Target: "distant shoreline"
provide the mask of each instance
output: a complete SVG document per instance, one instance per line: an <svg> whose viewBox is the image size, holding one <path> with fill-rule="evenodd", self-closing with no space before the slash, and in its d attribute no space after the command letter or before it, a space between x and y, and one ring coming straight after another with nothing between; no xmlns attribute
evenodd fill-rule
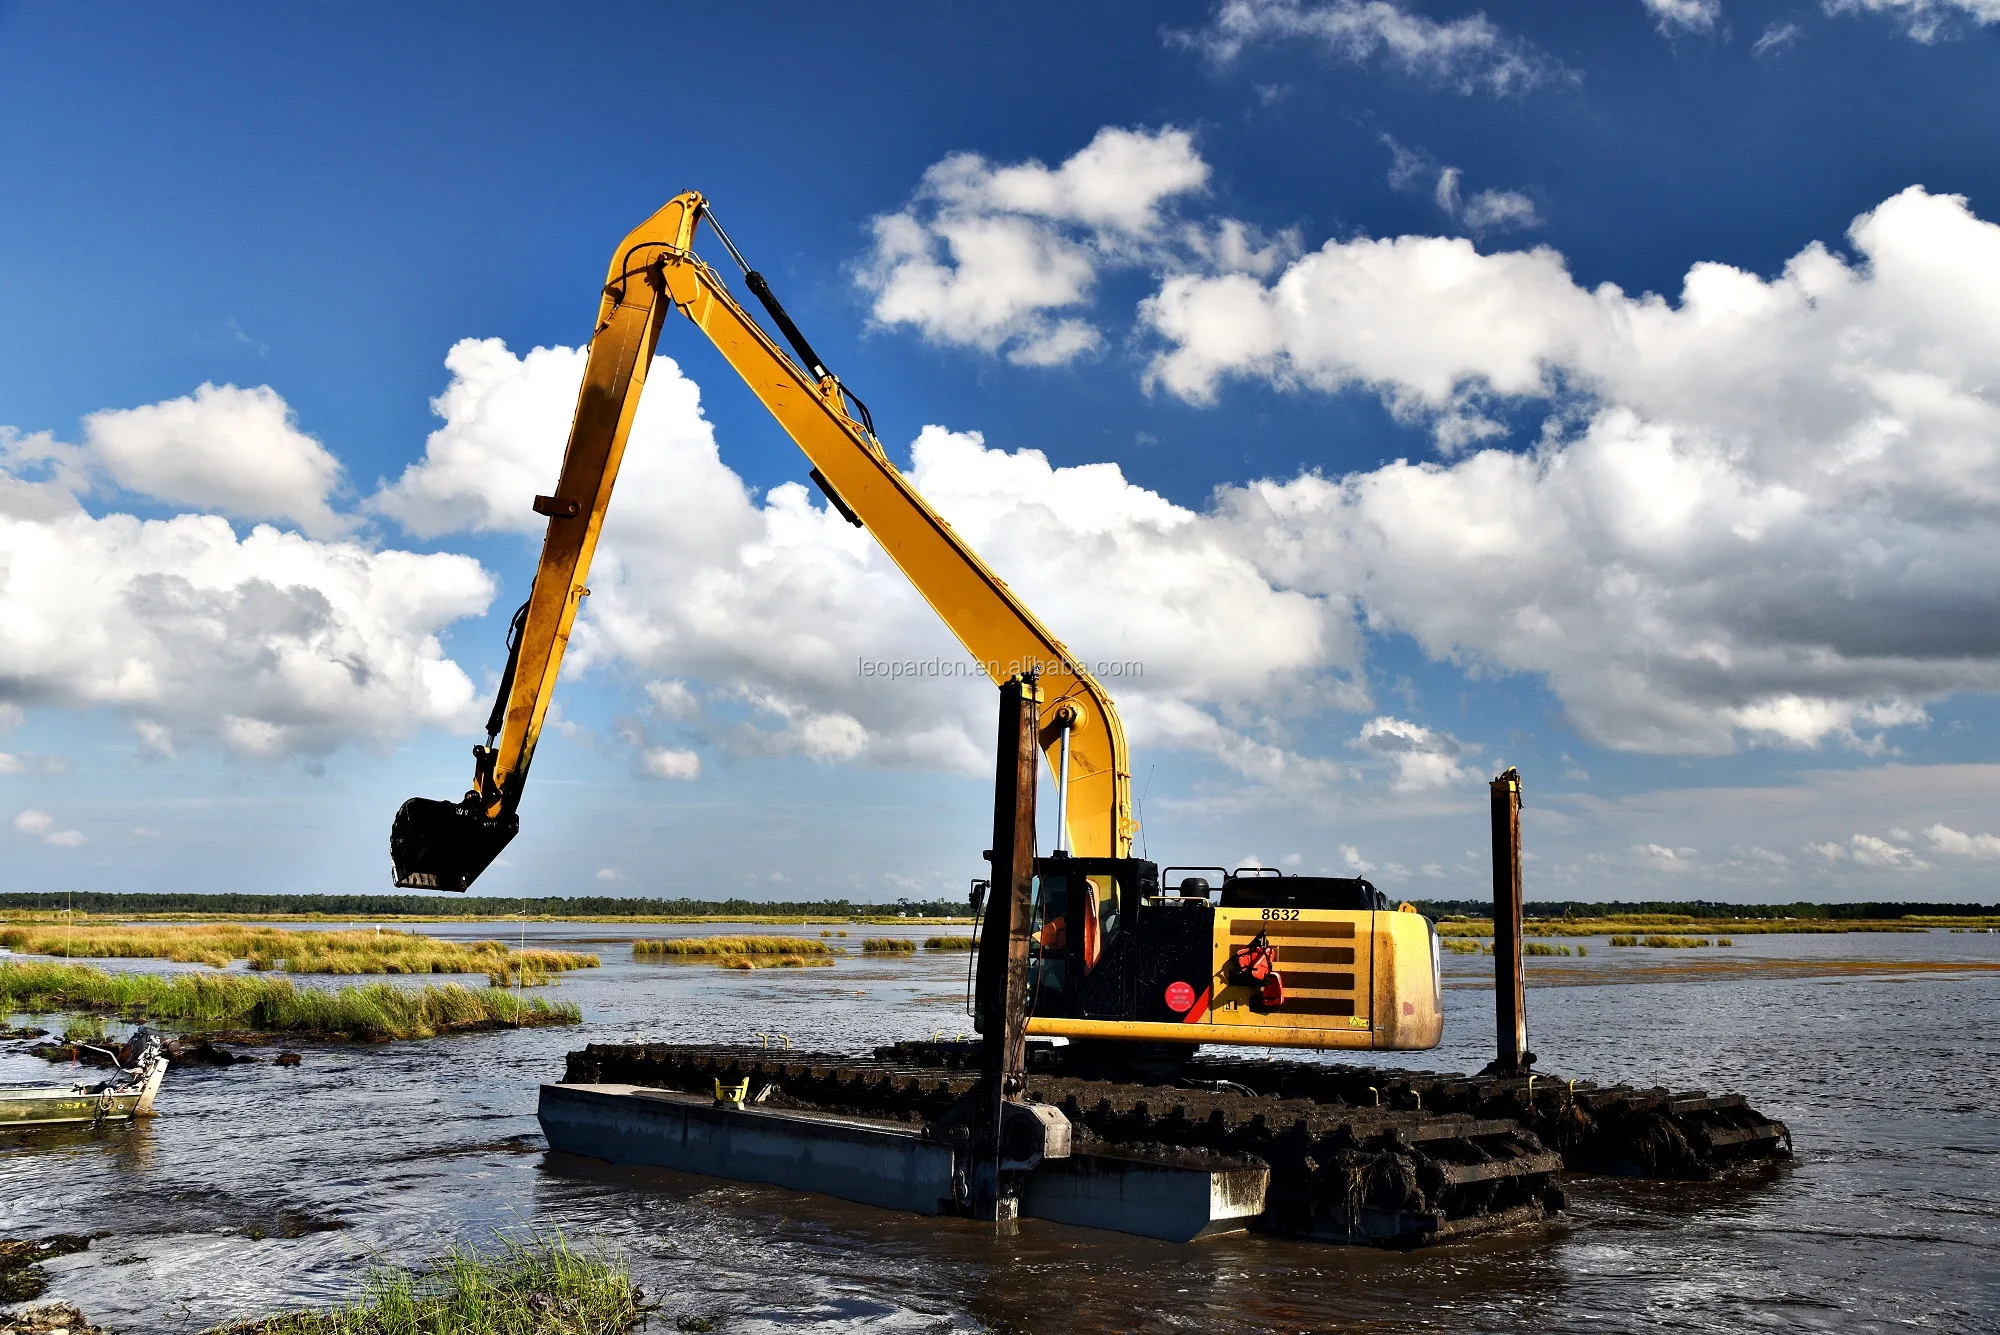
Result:
<svg viewBox="0 0 2000 1335"><path fill-rule="evenodd" d="M76 891L0 891L0 914L63 912L139 919L164 918L212 920L409 921L497 920L683 922L724 921L767 921L777 923L904 921L956 921L969 916L965 899L906 899L883 903L837 899L798 901L587 896L472 897L438 894L185 893Z"/></svg>
<svg viewBox="0 0 2000 1335"><path fill-rule="evenodd" d="M447 914L292 913L126 912L98 910L86 913L79 905L75 915L78 920L175 923L284 922L323 923L410 924L517 922L561 922L606 924L726 924L847 926L852 925L896 926L971 924L975 920L967 916L853 916L849 917L727 914L717 915L584 915L507 913ZM0 908L0 922L45 921L65 910Z"/></svg>
<svg viewBox="0 0 2000 1335"><path fill-rule="evenodd" d="M844 900L791 901L713 900L591 896L479 897L403 894L312 894L0 891L0 918L65 912L137 920L218 921L349 921L426 923L460 921L555 921L609 923L908 924L946 924L970 921L965 900L944 898L875 903ZM1670 915L1696 920L1953 921L2000 916L2000 904L1899 902L1753 904L1712 901L1585 902L1529 900L1524 909L1529 920L1626 918L1642 915ZM1415 900L1414 907L1434 918L1487 918L1491 912L1490 900Z"/></svg>

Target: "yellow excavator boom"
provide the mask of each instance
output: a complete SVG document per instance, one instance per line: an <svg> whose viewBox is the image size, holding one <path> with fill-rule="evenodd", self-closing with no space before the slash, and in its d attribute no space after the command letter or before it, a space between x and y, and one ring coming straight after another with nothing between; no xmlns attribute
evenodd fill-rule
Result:
<svg viewBox="0 0 2000 1335"><path fill-rule="evenodd" d="M1040 740L1053 774L1062 776L1067 741L1066 840L1078 857L1127 857L1136 826L1131 813L1129 759L1119 714L1100 685L915 490L882 450L864 406L823 366L758 274L743 265L748 285L796 352L796 361L754 320L692 246L707 203L698 192L677 195L621 241L610 265L565 456L554 493L533 502L549 523L532 591L510 634L510 658L485 746L475 746L474 787L459 804L414 798L399 811L391 842L398 886L464 890L518 829L515 811L544 723L650 362L667 316L676 308L704 332L808 457L815 482L844 517L867 529L996 683L1033 671L1041 682ZM710 226L739 264L742 258L710 217Z"/></svg>

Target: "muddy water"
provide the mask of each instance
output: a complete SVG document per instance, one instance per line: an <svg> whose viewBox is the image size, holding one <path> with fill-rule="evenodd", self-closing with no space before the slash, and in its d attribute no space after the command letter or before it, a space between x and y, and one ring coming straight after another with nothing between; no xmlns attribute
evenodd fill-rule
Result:
<svg viewBox="0 0 2000 1335"><path fill-rule="evenodd" d="M617 1250L665 1309L655 1328L700 1315L727 1332L882 1331L1994 1331L2000 1322L2000 1026L2000 934L1740 938L1732 951L1611 950L1597 939L1587 958L1530 960L1532 1041L1545 1067L1580 1077L1743 1091L1793 1128L1800 1163L1765 1184L1688 1187L1591 1180L1572 1184L1572 1210L1558 1225L1402 1256L1242 1236L1184 1248L1028 1221L1010 1238L969 1222L909 1218L779 1190L607 1167L546 1152L533 1115L536 1083L560 1077L564 1051L590 1040L752 1041L759 1030L811 1047L848 1049L963 1029L964 956L844 960L834 968L736 973L702 965L634 964L625 940L700 929L535 924L527 943L596 949L606 967L566 977L548 993L582 1005L583 1027L305 1051L305 1064L172 1072L153 1125L101 1134L39 1132L0 1137L0 1237L77 1230L100 1235L90 1252L50 1263L50 1292L120 1331L193 1331L228 1318L342 1299L374 1260L418 1261L450 1238L480 1243L497 1230L554 1225ZM1405 1064L1462 1071L1484 1063L1490 1041L1490 959L1448 956L1448 1043ZM32 1078L50 1068L4 1044L0 1079ZM517 937L518 928L449 925L440 935Z"/></svg>

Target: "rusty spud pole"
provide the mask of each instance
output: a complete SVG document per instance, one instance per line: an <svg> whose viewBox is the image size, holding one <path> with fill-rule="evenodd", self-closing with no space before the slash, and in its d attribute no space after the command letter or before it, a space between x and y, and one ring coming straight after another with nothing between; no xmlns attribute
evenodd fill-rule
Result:
<svg viewBox="0 0 2000 1335"><path fill-rule="evenodd" d="M1018 1092L1024 1083L1027 982L1035 850L1036 788L1040 758L1037 722L1040 690L1033 676L1016 676L1000 687L1000 699L990 893L978 961L975 1019L982 1038L981 1096L977 1108L970 1191L975 1219L1004 1221L1016 1218L1017 1202L1000 1179L1000 1131L1006 1097Z"/></svg>
<svg viewBox="0 0 2000 1335"><path fill-rule="evenodd" d="M1522 949L1523 893L1520 836L1521 781L1517 769L1511 768L1490 782L1493 871L1493 901L1497 1058L1494 1068L1508 1073L1526 1070L1528 1057Z"/></svg>

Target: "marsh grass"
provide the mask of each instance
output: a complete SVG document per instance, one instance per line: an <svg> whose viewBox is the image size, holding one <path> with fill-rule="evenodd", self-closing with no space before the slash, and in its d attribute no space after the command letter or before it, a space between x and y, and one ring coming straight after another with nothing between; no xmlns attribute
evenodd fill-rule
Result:
<svg viewBox="0 0 2000 1335"><path fill-rule="evenodd" d="M1440 943L1445 950L1458 954L1491 956L1496 953L1493 944L1469 938L1440 937ZM1588 956L1588 948L1580 944L1573 948L1567 945L1558 946L1532 941L1523 941L1523 956L1567 957L1573 955Z"/></svg>
<svg viewBox="0 0 2000 1335"><path fill-rule="evenodd" d="M504 1241L501 1251L486 1256L458 1246L420 1269L381 1268L368 1275L359 1298L349 1306L327 1311L298 1311L216 1329L211 1335L621 1335L637 1326L645 1314L641 1295L621 1262L577 1251L560 1234Z"/></svg>
<svg viewBox="0 0 2000 1335"><path fill-rule="evenodd" d="M848 921L860 924L886 926L923 926L964 925L970 923L971 919L956 915L946 916L900 915L856 915Z"/></svg>
<svg viewBox="0 0 2000 1335"><path fill-rule="evenodd" d="M171 976L109 973L80 964L0 963L0 1010L41 1013L83 1011L207 1027L241 1027L260 1031L308 1033L370 1041L429 1037L452 1030L508 1026L528 1027L581 1021L575 1005L525 999L498 987L470 989L453 983L406 990L384 982L331 989L296 988L289 980L237 974L186 974Z"/></svg>
<svg viewBox="0 0 2000 1335"><path fill-rule="evenodd" d="M495 986L543 984L549 974L599 965L596 955L542 949L516 950L495 939L464 944L397 930L307 931L214 924L156 927L103 924L17 925L0 928L0 946L23 953L66 958L148 958L226 967L235 959L245 959L253 970L335 975L484 973Z"/></svg>
<svg viewBox="0 0 2000 1335"><path fill-rule="evenodd" d="M674 958L781 956L824 956L833 954L833 948L824 941L810 938L760 934L754 935L677 938L662 940L634 940L633 947L635 958L664 956Z"/></svg>
<svg viewBox="0 0 2000 1335"><path fill-rule="evenodd" d="M970 936L949 935L928 937L924 943L924 949L932 951L971 951L975 945L975 939Z"/></svg>
<svg viewBox="0 0 2000 1335"><path fill-rule="evenodd" d="M909 938L870 937L862 939L862 949L864 953L889 954L914 953L917 947L916 940Z"/></svg>
<svg viewBox="0 0 2000 1335"><path fill-rule="evenodd" d="M1673 928L1728 932L1735 935L1886 933L1921 932L1948 919L1871 920L1694 918L1690 915L1662 914L1634 914L1600 918L1530 919L1523 924L1524 937L1593 937L1603 935L1633 935ZM1491 937L1494 928L1490 919L1458 918L1439 922L1436 929L1443 938Z"/></svg>
<svg viewBox="0 0 2000 1335"><path fill-rule="evenodd" d="M107 1039L107 1031L103 1018L95 1014L86 1014L71 1018L66 1024L61 1035L61 1042L65 1044L104 1044Z"/></svg>
<svg viewBox="0 0 2000 1335"><path fill-rule="evenodd" d="M835 961L829 956L771 955L760 955L754 956L732 955L715 958L715 963L720 967L731 969L746 970L765 968L796 968L822 966L831 967Z"/></svg>
<svg viewBox="0 0 2000 1335"><path fill-rule="evenodd" d="M1647 948L1684 949L1710 947L1710 941L1704 938L1674 935L1647 935L1639 944Z"/></svg>

